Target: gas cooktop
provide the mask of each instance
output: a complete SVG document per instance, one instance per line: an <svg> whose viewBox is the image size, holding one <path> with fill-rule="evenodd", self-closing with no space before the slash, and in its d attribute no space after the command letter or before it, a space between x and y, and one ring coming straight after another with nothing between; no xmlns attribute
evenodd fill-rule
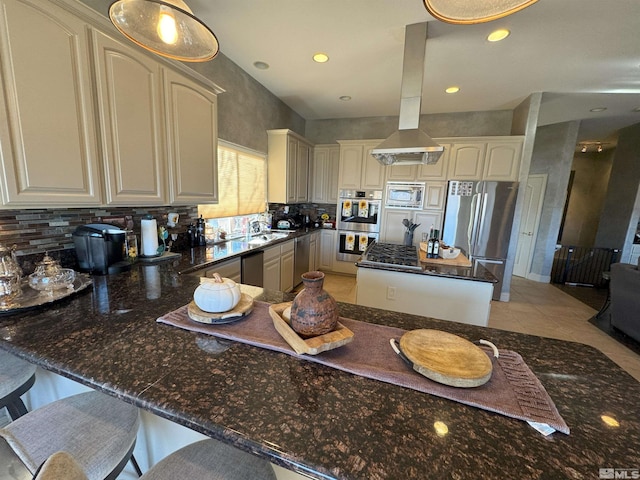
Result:
<svg viewBox="0 0 640 480"><path fill-rule="evenodd" d="M404 268L421 270L422 268L419 262L417 247L398 244L384 243L373 243L365 252L360 263L364 264L381 265L387 265L400 266Z"/></svg>

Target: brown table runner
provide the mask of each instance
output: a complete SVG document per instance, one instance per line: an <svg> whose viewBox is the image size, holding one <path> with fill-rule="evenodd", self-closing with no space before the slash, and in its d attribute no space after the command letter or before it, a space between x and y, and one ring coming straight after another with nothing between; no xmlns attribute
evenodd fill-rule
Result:
<svg viewBox="0 0 640 480"><path fill-rule="evenodd" d="M569 434L569 428L560 415L555 405L542 385L517 352L501 350L499 359L494 361L492 377L485 385L473 388L456 388L434 382L412 370L394 353L389 343L390 338L400 339L406 330L368 323L340 317L340 322L355 334L352 342L336 349L313 356L296 354L275 329L268 311L269 304L256 300L252 314L234 323L218 325L203 324L190 320L186 305L161 317L156 321L185 329L273 350L358 375L427 393L521 420L547 424L558 431Z"/></svg>

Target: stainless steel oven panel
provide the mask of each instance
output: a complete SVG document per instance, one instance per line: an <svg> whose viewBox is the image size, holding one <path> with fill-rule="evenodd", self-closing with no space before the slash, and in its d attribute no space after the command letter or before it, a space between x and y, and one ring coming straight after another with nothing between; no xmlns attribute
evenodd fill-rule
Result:
<svg viewBox="0 0 640 480"><path fill-rule="evenodd" d="M379 238L378 233L372 233L353 231L338 231L337 253L336 258L341 261L357 261L362 255L365 249ZM364 242L365 238L367 242L365 246Z"/></svg>
<svg viewBox="0 0 640 480"><path fill-rule="evenodd" d="M348 191L342 190L340 198L337 207L337 228L340 230L347 230L361 232L380 232L382 200L380 198L383 192L379 191Z"/></svg>

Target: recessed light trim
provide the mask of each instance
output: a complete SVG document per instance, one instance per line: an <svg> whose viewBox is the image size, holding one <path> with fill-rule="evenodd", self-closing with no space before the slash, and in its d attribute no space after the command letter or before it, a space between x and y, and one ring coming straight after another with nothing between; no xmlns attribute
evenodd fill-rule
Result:
<svg viewBox="0 0 640 480"><path fill-rule="evenodd" d="M490 42L497 42L503 40L509 36L511 32L507 29L499 29L494 31L488 35L487 40Z"/></svg>
<svg viewBox="0 0 640 480"><path fill-rule="evenodd" d="M640 107L637 107L632 110L634 112L640 112Z"/></svg>
<svg viewBox="0 0 640 480"><path fill-rule="evenodd" d="M317 52L319 53L314 54L312 58L317 63L325 63L329 61L329 56L325 53L321 52Z"/></svg>
<svg viewBox="0 0 640 480"><path fill-rule="evenodd" d="M266 70L270 68L270 66L268 63L260 61L257 61L253 63L253 65L254 67L261 70Z"/></svg>
<svg viewBox="0 0 640 480"><path fill-rule="evenodd" d="M460 91L460 88L456 86L452 86L447 88L446 87L445 91L447 94L451 94L456 93Z"/></svg>
<svg viewBox="0 0 640 480"><path fill-rule="evenodd" d="M602 112L608 109L605 107L597 107L595 108L590 109L590 112L599 113L597 112Z"/></svg>
<svg viewBox="0 0 640 480"><path fill-rule="evenodd" d="M339 99L339 100L344 101L349 101L353 98L351 96L345 95L344 96L340 96Z"/></svg>

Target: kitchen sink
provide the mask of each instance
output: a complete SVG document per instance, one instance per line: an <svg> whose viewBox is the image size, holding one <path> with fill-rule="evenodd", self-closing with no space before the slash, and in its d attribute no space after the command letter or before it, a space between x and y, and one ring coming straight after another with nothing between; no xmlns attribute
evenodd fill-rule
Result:
<svg viewBox="0 0 640 480"><path fill-rule="evenodd" d="M246 243L251 246L258 246L266 244L273 241L285 238L290 234L286 233L271 232L273 233L260 234L255 236Z"/></svg>

